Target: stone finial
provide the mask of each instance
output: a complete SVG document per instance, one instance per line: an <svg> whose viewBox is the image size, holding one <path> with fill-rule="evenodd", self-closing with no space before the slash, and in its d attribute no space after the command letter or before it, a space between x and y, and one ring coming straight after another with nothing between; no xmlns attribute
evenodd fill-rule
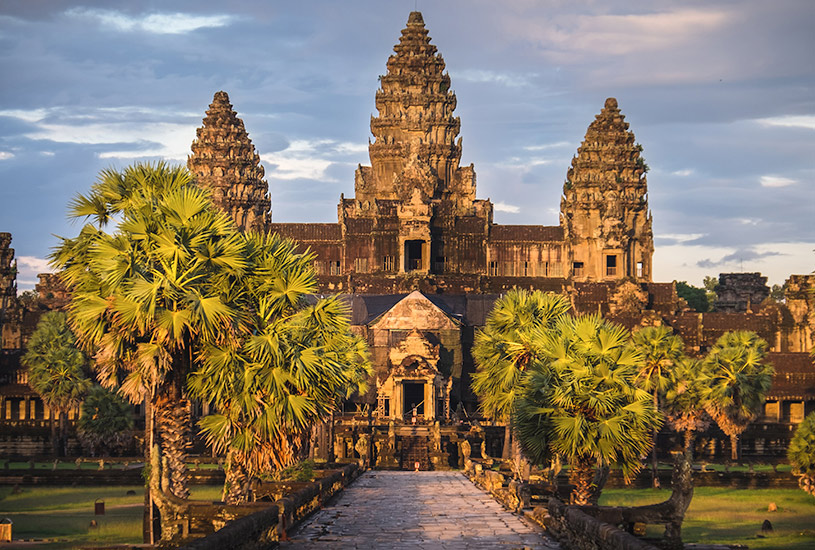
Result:
<svg viewBox="0 0 815 550"><path fill-rule="evenodd" d="M417 11L412 11L414 12L410 12L407 24L411 25L412 24L417 24L424 25L424 21L421 12Z"/></svg>
<svg viewBox="0 0 815 550"><path fill-rule="evenodd" d="M617 98L610 97L605 100L604 108L608 110L613 110L618 109L618 103L616 99Z"/></svg>

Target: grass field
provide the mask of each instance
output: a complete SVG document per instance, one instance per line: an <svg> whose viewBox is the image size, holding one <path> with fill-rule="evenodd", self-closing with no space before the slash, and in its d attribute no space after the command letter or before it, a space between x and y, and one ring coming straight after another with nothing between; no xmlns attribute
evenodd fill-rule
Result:
<svg viewBox="0 0 815 550"><path fill-rule="evenodd" d="M59 548L71 548L79 545L140 543L142 539L142 520L144 497L144 486L108 486L104 487L24 487L20 494L11 494L11 487L0 487L0 518L10 518L13 522L13 536L14 540L27 539L47 540L52 542L36 547L51 550ZM221 486L192 486L192 499L219 500L221 492ZM101 498L105 504L105 516L94 516L94 502ZM2 544L2 548L13 549L15 545ZM92 519L97 522L97 527L90 527ZM135 495L127 495L127 491L134 491Z"/></svg>
<svg viewBox="0 0 815 550"><path fill-rule="evenodd" d="M694 496L683 525L683 538L684 542L743 544L755 549L815 550L815 499L798 489L738 489L701 487L694 490ZM666 500L670 495L670 490L636 489L608 489L603 491L600 501L600 505L633 506L654 503ZM772 523L774 531L761 538L761 525L766 518ZM649 526L649 535L661 535L662 527ZM768 512L769 503L775 503L778 508L776 512Z"/></svg>

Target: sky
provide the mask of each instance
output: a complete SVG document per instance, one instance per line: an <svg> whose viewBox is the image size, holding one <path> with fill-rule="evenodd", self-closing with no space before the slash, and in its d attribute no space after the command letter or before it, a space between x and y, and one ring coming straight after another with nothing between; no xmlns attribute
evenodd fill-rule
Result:
<svg viewBox="0 0 815 550"><path fill-rule="evenodd" d="M19 268L18 290L32 289L58 236L73 237L81 226L66 219L67 203L77 193L87 191L102 169L162 158L182 164L215 92L227 91L260 156L270 189L274 222L335 222L339 195L353 196L353 174L357 164L369 164L367 148L378 80L413 8L421 10L432 41L444 57L458 101L464 165L475 164L478 197L493 200L496 223L557 225L562 186L573 155L606 97L616 97L650 167L648 182L655 237L654 281L684 280L699 286L707 274L760 271L777 285L791 275L815 270L815 4L812 0L597 1L555 0L313 0L297 2L253 0L139 1L3 0L0 6L0 231L11 232Z"/></svg>

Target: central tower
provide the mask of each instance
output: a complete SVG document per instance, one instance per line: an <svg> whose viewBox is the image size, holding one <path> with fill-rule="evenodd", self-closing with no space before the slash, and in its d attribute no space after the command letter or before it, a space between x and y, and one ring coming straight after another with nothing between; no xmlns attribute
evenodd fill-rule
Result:
<svg viewBox="0 0 815 550"><path fill-rule="evenodd" d="M381 88L376 92L376 107L379 114L371 118L371 131L375 140L369 144L370 167L358 167L355 177L355 194L358 201L391 200L410 202L419 199L425 203L434 200L452 201L463 214L470 209L475 198L475 176L472 167L460 168L461 155L460 120L452 114L456 106L456 96L451 90L449 75L445 73L445 62L430 39L420 12L412 12L397 44L387 63L387 74L380 77Z"/></svg>

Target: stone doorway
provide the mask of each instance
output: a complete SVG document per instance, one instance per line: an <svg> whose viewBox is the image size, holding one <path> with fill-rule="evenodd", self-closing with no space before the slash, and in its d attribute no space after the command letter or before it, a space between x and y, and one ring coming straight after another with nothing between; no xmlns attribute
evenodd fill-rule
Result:
<svg viewBox="0 0 815 550"><path fill-rule="evenodd" d="M408 422L413 414L413 407L416 407L416 414L420 417L424 417L425 405L424 401L425 397L425 381L402 381L403 391L403 410L404 416Z"/></svg>
<svg viewBox="0 0 815 550"><path fill-rule="evenodd" d="M405 243L405 271L415 271L424 269L423 254L423 250L425 242L421 240L407 240Z"/></svg>

